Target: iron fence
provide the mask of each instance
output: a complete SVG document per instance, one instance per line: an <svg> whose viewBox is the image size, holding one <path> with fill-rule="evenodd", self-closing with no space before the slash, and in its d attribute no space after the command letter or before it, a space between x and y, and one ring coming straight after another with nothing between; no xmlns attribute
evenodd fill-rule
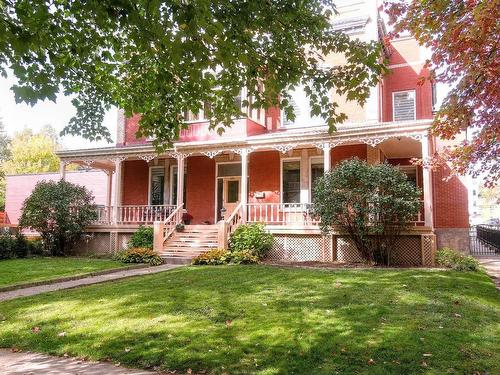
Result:
<svg viewBox="0 0 500 375"><path fill-rule="evenodd" d="M478 225L470 227L469 237L470 241L470 251L472 255L500 255L500 226L490 225Z"/></svg>

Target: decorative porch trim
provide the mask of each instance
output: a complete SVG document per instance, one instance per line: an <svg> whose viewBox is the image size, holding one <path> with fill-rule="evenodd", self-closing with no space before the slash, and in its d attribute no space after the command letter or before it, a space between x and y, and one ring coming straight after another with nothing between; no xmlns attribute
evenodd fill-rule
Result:
<svg viewBox="0 0 500 375"><path fill-rule="evenodd" d="M294 143L290 144L274 144L270 146L272 148L284 154L285 154L290 151L297 147L300 144L298 143Z"/></svg>
<svg viewBox="0 0 500 375"><path fill-rule="evenodd" d="M149 163L157 157L157 155L153 154L142 154L138 155L138 158L143 160Z"/></svg>
<svg viewBox="0 0 500 375"><path fill-rule="evenodd" d="M212 150L210 151L202 151L201 153L206 156L212 159L216 156L220 154L223 151L221 150Z"/></svg>

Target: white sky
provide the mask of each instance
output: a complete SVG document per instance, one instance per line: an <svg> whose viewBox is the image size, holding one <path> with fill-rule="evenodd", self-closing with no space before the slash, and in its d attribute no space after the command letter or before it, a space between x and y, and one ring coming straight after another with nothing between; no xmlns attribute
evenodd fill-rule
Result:
<svg viewBox="0 0 500 375"><path fill-rule="evenodd" d="M69 97L62 95L58 96L56 103L49 101L40 102L32 107L25 104L16 104L13 92L9 89L16 81L11 75L6 79L0 76L0 115L6 131L8 135L12 136L15 132L27 127L36 132L45 125L50 124L59 132L66 126L75 112ZM91 142L81 137L67 136L61 138L64 149L74 149L113 146L114 142L110 144L104 141L98 142ZM115 140L116 132L117 112L114 107L105 115L104 124L110 130L113 140Z"/></svg>

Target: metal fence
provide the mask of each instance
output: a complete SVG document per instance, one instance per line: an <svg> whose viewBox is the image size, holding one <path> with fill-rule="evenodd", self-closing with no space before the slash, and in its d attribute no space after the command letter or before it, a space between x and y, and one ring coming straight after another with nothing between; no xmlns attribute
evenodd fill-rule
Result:
<svg viewBox="0 0 500 375"><path fill-rule="evenodd" d="M488 225L478 225L470 227L469 237L470 241L470 251L472 255L495 255L500 256L500 226Z"/></svg>

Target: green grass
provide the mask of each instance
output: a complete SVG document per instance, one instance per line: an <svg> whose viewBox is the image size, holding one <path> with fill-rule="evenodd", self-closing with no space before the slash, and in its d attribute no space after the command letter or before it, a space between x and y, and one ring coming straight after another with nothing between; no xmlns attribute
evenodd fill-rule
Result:
<svg viewBox="0 0 500 375"><path fill-rule="evenodd" d="M0 287L51 280L71 276L77 276L93 272L122 267L127 265L116 261L108 259L100 259L78 258L74 257L62 258L52 257L54 258L33 258L5 260L0 260Z"/></svg>
<svg viewBox="0 0 500 375"><path fill-rule="evenodd" d="M500 297L490 279L483 273L461 273L454 271L430 270L316 270L273 268L269 266L220 266L216 267L192 267L110 283L63 291L0 303L0 347L11 347L42 352L116 361L128 366L184 371L190 368L194 371L204 370L209 374L371 374L445 374L500 373Z"/></svg>

